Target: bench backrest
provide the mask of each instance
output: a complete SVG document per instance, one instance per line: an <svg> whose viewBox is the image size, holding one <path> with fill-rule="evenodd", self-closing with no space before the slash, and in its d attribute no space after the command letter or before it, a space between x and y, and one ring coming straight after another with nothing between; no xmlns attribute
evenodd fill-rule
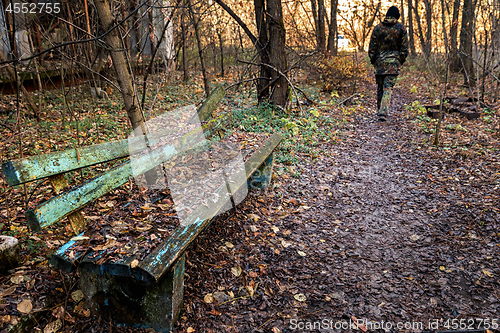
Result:
<svg viewBox="0 0 500 333"><path fill-rule="evenodd" d="M62 219L68 217L75 233L78 234L85 224L85 220L80 210L87 204L126 183L133 174L137 174L137 170L132 171L129 160L87 181L71 190L59 194L60 190L68 185L65 173L87 167L127 157L134 152L129 151L129 139L111 142L13 160L3 163L2 168L9 185L14 186L37 180L49 178L53 188L57 195L49 200L26 212L28 224L32 230L37 231ZM199 121L206 121L211 118L212 113L225 94L223 87L218 86L198 110ZM151 153L158 156L156 160L159 164L166 159L173 157L173 143ZM217 118L202 127L208 135L223 129L225 118ZM183 144L198 137L200 133L195 130L182 137ZM148 136L147 140L152 145L166 133L166 131L153 136ZM144 136L131 139L144 141Z"/></svg>

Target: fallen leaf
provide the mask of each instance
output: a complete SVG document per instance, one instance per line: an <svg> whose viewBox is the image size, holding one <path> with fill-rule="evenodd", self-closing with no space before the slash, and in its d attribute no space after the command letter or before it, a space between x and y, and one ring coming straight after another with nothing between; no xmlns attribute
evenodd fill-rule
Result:
<svg viewBox="0 0 500 333"><path fill-rule="evenodd" d="M242 268L240 266L236 266L231 268L231 272L234 276L238 277L240 276L242 272Z"/></svg>
<svg viewBox="0 0 500 333"><path fill-rule="evenodd" d="M247 290L251 298L253 299L253 295L254 296L257 289L259 283L255 284L255 283L252 279L249 284L245 287Z"/></svg>
<svg viewBox="0 0 500 333"><path fill-rule="evenodd" d="M33 307L31 301L29 300L22 300L17 306L17 310L22 313L29 314L31 311Z"/></svg>
<svg viewBox="0 0 500 333"><path fill-rule="evenodd" d="M248 214L247 217L254 220L254 222L257 222L258 218L259 220L260 218L258 215L254 214Z"/></svg>
<svg viewBox="0 0 500 333"><path fill-rule="evenodd" d="M153 228L152 227L151 225L146 225L148 226L137 226L136 225L135 230L139 232L144 232L149 230Z"/></svg>
<svg viewBox="0 0 500 333"><path fill-rule="evenodd" d="M52 311L52 316L53 316L57 319L62 319L65 312L65 311L63 306L60 306Z"/></svg>
<svg viewBox="0 0 500 333"><path fill-rule="evenodd" d="M359 324L358 326L358 320L355 316L351 316L351 320L356 324L356 326L364 332L367 332L367 329L365 325L363 324Z"/></svg>
<svg viewBox="0 0 500 333"><path fill-rule="evenodd" d="M292 245L292 244L291 242L287 242L284 240L282 240L281 245L285 248L286 248Z"/></svg>
<svg viewBox="0 0 500 333"><path fill-rule="evenodd" d="M6 315L4 316L0 316L0 324L2 324L10 322L11 318L10 315Z"/></svg>
<svg viewBox="0 0 500 333"><path fill-rule="evenodd" d="M225 242L225 246L231 249L235 247L234 246L233 244L229 242Z"/></svg>
<svg viewBox="0 0 500 333"><path fill-rule="evenodd" d="M46 325L44 329L44 333L54 333L58 331L62 328L62 321L59 319L56 320Z"/></svg>
<svg viewBox="0 0 500 333"><path fill-rule="evenodd" d="M298 250L297 252L300 256L305 257L306 255L306 253L302 251Z"/></svg>
<svg viewBox="0 0 500 333"><path fill-rule="evenodd" d="M251 271L247 274L252 278L254 278L258 277L258 273Z"/></svg>
<svg viewBox="0 0 500 333"><path fill-rule="evenodd" d="M278 227L274 226L270 228L272 229L271 230L275 233L277 233L280 229Z"/></svg>
<svg viewBox="0 0 500 333"><path fill-rule="evenodd" d="M71 297L75 303L79 303L83 298L84 296L82 290L77 290L71 293Z"/></svg>
<svg viewBox="0 0 500 333"><path fill-rule="evenodd" d="M490 272L483 269L482 271L486 276L491 277L495 277L493 276L495 275Z"/></svg>
<svg viewBox="0 0 500 333"><path fill-rule="evenodd" d="M27 290L31 290L34 286L35 282L35 280L33 277L32 279L26 282L26 288Z"/></svg>
<svg viewBox="0 0 500 333"><path fill-rule="evenodd" d="M76 236L72 238L71 237L70 241L78 241L87 240L90 238L86 236Z"/></svg>
<svg viewBox="0 0 500 333"><path fill-rule="evenodd" d="M108 239L108 241L103 245L99 245L92 248L95 251L101 251L106 250L110 248L119 244L116 240L112 239Z"/></svg>
<svg viewBox="0 0 500 333"><path fill-rule="evenodd" d="M410 238L412 241L416 241L420 239L420 236L416 234L412 235L411 234Z"/></svg>
<svg viewBox="0 0 500 333"><path fill-rule="evenodd" d="M137 267L139 263L139 260L138 259L134 259L130 264L130 267L133 268Z"/></svg>
<svg viewBox="0 0 500 333"><path fill-rule="evenodd" d="M303 294L297 293L299 294L295 294L294 297L297 301L301 302L305 302L307 299L305 295Z"/></svg>
<svg viewBox="0 0 500 333"><path fill-rule="evenodd" d="M445 267L443 266L439 266L439 269L442 271L446 270L445 269Z"/></svg>
<svg viewBox="0 0 500 333"><path fill-rule="evenodd" d="M10 281L14 284L19 284L23 282L24 282L24 276L20 275L15 275L10 278Z"/></svg>
<svg viewBox="0 0 500 333"><path fill-rule="evenodd" d="M207 293L209 294L205 295L204 300L205 303L210 304L214 302L214 298L212 293Z"/></svg>
<svg viewBox="0 0 500 333"><path fill-rule="evenodd" d="M14 293L15 292L17 287L16 286L12 286L8 288L3 291L0 295L0 297L5 297L10 295Z"/></svg>
<svg viewBox="0 0 500 333"><path fill-rule="evenodd" d="M188 327L187 329L187 333L191 333L195 332L195 329L191 327Z"/></svg>

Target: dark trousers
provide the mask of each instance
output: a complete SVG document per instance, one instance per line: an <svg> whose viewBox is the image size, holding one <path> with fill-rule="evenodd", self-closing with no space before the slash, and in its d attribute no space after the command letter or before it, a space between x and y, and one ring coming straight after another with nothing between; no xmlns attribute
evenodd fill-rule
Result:
<svg viewBox="0 0 500 333"><path fill-rule="evenodd" d="M388 111L390 104L392 90L396 82L397 75L376 75L377 91L377 107L378 111L377 114L387 116Z"/></svg>

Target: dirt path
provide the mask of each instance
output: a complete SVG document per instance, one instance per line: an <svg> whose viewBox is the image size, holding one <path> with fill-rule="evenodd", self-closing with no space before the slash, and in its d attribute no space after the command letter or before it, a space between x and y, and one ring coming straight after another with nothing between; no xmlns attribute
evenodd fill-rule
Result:
<svg viewBox="0 0 500 333"><path fill-rule="evenodd" d="M346 138L339 144L325 146L324 156L314 163L305 162L299 168L302 173L300 178L279 179L273 189L253 195L240 209L215 223L190 251L187 272L185 310L178 326L179 333L193 327L198 332L274 332L306 331L328 332L355 317L369 321L375 327L397 331L398 322L403 331L420 331L431 323L441 330L452 329L452 319L466 319L467 329L485 328L478 319L500 320L499 285L499 246L497 201L487 201L498 192L498 184L485 181L498 171L498 154L465 161L459 155L447 155L420 145L424 138L414 130L406 116L403 106L405 92L399 89L396 93L388 123L376 123L372 110L357 115L344 134ZM207 292L213 294L217 300L209 305L202 301ZM231 273L231 267L242 267L242 274L238 277ZM320 321L321 325L309 330L314 321Z"/></svg>

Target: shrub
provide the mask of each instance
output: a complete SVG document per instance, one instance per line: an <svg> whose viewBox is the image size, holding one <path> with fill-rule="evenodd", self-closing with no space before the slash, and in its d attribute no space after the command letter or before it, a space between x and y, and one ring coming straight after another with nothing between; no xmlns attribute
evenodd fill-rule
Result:
<svg viewBox="0 0 500 333"><path fill-rule="evenodd" d="M357 54L349 54L344 52L334 57L327 55L322 55L313 60L309 64L309 78L319 82L322 91L329 93L335 91L353 93L355 92L358 83L364 76L364 66L357 58Z"/></svg>

